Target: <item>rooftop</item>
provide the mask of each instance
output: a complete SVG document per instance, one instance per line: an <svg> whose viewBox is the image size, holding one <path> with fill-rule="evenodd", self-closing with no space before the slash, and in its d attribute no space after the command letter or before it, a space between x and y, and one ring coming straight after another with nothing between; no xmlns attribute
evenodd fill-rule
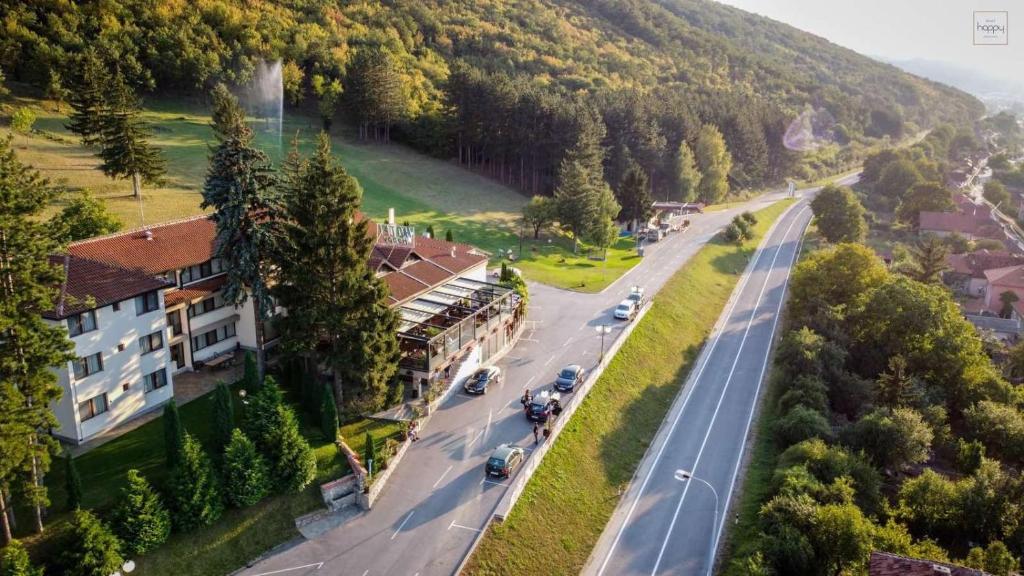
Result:
<svg viewBox="0 0 1024 576"><path fill-rule="evenodd" d="M871 553L868 572L869 576L992 576L982 571L963 567L951 564L927 560L913 559L888 553L875 551Z"/></svg>
<svg viewBox="0 0 1024 576"><path fill-rule="evenodd" d="M51 264L62 267L64 276L59 297L54 309L43 314L47 318L58 320L86 311L129 299L144 293L172 286L170 282L136 271L126 270L95 261L70 255L49 257Z"/></svg>
<svg viewBox="0 0 1024 576"><path fill-rule="evenodd" d="M1014 254L1004 250L981 250L972 253L952 254L948 257L948 263L952 271L961 274L968 275L974 278L985 278L985 271L988 270L1024 264L1024 255Z"/></svg>

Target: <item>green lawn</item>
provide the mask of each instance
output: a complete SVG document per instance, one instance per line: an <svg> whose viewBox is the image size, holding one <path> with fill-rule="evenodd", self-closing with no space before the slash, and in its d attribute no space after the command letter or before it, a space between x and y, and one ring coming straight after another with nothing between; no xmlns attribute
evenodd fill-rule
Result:
<svg viewBox="0 0 1024 576"><path fill-rule="evenodd" d="M538 240L529 239L524 240L522 257L512 264L522 270L526 277L532 280L562 288L586 292L598 292L606 287L627 271L641 261L636 252L635 239L622 237L608 250L607 259L603 259L600 251L592 251L583 246L579 248L577 254L573 255L571 239L564 236L542 237ZM518 254L518 238L516 244L510 247Z"/></svg>
<svg viewBox="0 0 1024 576"><path fill-rule="evenodd" d="M626 486L693 365L703 345L765 231L793 200L784 200L758 212L754 238L738 248L717 238L698 252L655 297L650 310L609 365L535 473L508 519L488 532L468 565L467 574L578 574L619 501L619 489ZM536 543L543 542L545 554L556 561L536 563Z"/></svg>
<svg viewBox="0 0 1024 576"><path fill-rule="evenodd" d="M296 517L322 507L319 491L319 484L349 473L349 467L332 442L322 436L316 420L298 409L303 433L317 454L318 479L302 493L272 497L251 508L226 511L223 517L211 526L189 534L175 534L164 546L137 560L142 574L174 576L225 574L233 571L272 547L299 536L293 524ZM97 510L102 514L114 505L126 471L132 468L138 469L158 487L164 482L168 472L164 466L163 421L160 417L76 458L76 464L82 480L84 507ZM57 533L67 518L62 462L55 462L46 480L56 515L48 520L48 531L42 536L27 536L26 540L36 557L42 559L54 553L55 540L50 537ZM352 449L361 454L365 444L365 434L370 431L380 451L388 438L396 437L404 428L400 423L361 419L342 426L341 433ZM179 408L183 427L209 448L212 439L213 397L212 392ZM236 394L236 421L240 422L244 408Z"/></svg>

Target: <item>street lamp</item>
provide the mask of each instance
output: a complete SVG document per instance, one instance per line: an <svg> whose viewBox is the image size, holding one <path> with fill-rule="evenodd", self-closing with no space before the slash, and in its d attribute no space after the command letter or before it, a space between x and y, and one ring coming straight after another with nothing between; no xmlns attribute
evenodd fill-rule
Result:
<svg viewBox="0 0 1024 576"><path fill-rule="evenodd" d="M238 391L238 393L240 397L243 404L246 405L248 404L247 395L247 391L243 388Z"/></svg>
<svg viewBox="0 0 1024 576"><path fill-rule="evenodd" d="M707 574L710 576L714 564L715 550L715 534L717 530L718 523L719 501L717 492L711 484L701 478L693 476L692 472L682 469L678 469L675 473L675 479L681 482L685 482L689 480L695 480L707 486L711 491L715 499L714 514L714 521L711 533L711 547L710 554L708 558L708 567Z"/></svg>
<svg viewBox="0 0 1024 576"><path fill-rule="evenodd" d="M607 325L600 325L596 327L596 331L601 335L601 350L600 357L599 361L603 361L604 353L605 335L611 332L611 327Z"/></svg>

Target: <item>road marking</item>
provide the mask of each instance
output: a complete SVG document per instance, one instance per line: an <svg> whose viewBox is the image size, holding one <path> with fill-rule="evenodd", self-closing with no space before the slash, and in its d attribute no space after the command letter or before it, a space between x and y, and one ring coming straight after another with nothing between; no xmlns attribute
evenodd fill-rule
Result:
<svg viewBox="0 0 1024 576"><path fill-rule="evenodd" d="M453 520L451 524L449 525L448 530L452 528L458 528L479 533L484 531L483 530L457 524Z"/></svg>
<svg viewBox="0 0 1024 576"><path fill-rule="evenodd" d="M756 299L740 342L740 346L734 359L721 393L690 472L695 475L721 407L730 385L747 340L748 335L765 292L771 278L771 271L775 269L776 262L783 247L781 242L776 250L762 286ZM682 506L691 484L686 483L678 502L652 571L652 575L656 575ZM783 243L806 208L802 208L797 214L782 238ZM708 575L713 567L713 558L709 558ZM750 407L752 412L756 406L756 403Z"/></svg>
<svg viewBox="0 0 1024 576"><path fill-rule="evenodd" d="M367 571L366 569L362 575L363 576L367 576L369 572L368 568Z"/></svg>
<svg viewBox="0 0 1024 576"><path fill-rule="evenodd" d="M453 466L454 465L450 465L432 486L432 489L436 488L447 474L452 470Z"/></svg>
<svg viewBox="0 0 1024 576"><path fill-rule="evenodd" d="M539 341L535 339L524 338L520 338L520 341L537 343Z"/></svg>
<svg viewBox="0 0 1024 576"><path fill-rule="evenodd" d="M545 361L544 365L545 367L549 364L554 360L554 356L550 356L547 361Z"/></svg>
<svg viewBox="0 0 1024 576"><path fill-rule="evenodd" d="M585 323L579 327L578 330L578 331L582 331L583 329L587 327L587 324Z"/></svg>
<svg viewBox="0 0 1024 576"><path fill-rule="evenodd" d="M484 431L482 428L467 445L467 449L469 447L479 439L482 435Z"/></svg>
<svg viewBox="0 0 1024 576"><path fill-rule="evenodd" d="M252 576L266 576L288 572L308 568L312 568L317 571L323 566L324 562L315 563L299 566L261 573Z"/></svg>
<svg viewBox="0 0 1024 576"><path fill-rule="evenodd" d="M535 375L529 378L525 385L527 387L535 380L537 376Z"/></svg>
<svg viewBox="0 0 1024 576"><path fill-rule="evenodd" d="M472 399L475 397L466 394L460 393L456 393L456 396L462 397L463 398Z"/></svg>
<svg viewBox="0 0 1024 576"><path fill-rule="evenodd" d="M395 538L413 515L416 510L412 510L406 517L392 535L391 540L394 540Z"/></svg>
<svg viewBox="0 0 1024 576"><path fill-rule="evenodd" d="M603 574L625 530L654 471L668 444L668 439L672 436L694 390L700 382L701 377L721 338L725 331L724 326L717 332L693 380L693 385L688 388L682 404L673 421L663 443L659 448L644 480L613 540L608 552L598 571L598 576ZM740 298L731 298L729 311L725 318L731 317ZM753 274L748 274L742 279L741 284L737 293L742 293ZM765 251L759 249L750 270L754 271ZM778 220L768 232L767 238L774 232Z"/></svg>
<svg viewBox="0 0 1024 576"><path fill-rule="evenodd" d="M508 486L509 485L505 483L492 481L486 478L485 478L481 480L480 485L482 485L486 483L488 484L504 486Z"/></svg>

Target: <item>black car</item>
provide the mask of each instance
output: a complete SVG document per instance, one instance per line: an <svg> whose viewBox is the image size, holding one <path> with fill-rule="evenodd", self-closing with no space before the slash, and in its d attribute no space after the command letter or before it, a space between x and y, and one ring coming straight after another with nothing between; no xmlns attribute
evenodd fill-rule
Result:
<svg viewBox="0 0 1024 576"><path fill-rule="evenodd" d="M534 397L526 406L526 415L528 420L541 423L546 422L552 414L556 407L560 407L560 396L557 392L550 394L546 391Z"/></svg>
<svg viewBox="0 0 1024 576"><path fill-rule="evenodd" d="M464 384L464 389L467 393L476 394L486 394L489 384L499 382L501 377L501 372L499 368L495 366L489 366L491 367L481 368L468 377Z"/></svg>
<svg viewBox="0 0 1024 576"><path fill-rule="evenodd" d="M523 449L513 445L506 444L502 444L494 451L486 463L485 469L487 476L496 476L504 478L508 478L517 465L523 461L524 457L524 453Z"/></svg>
<svg viewBox="0 0 1024 576"><path fill-rule="evenodd" d="M582 383L584 374L583 368L578 365L569 365L562 369L556 378L554 388L560 391L567 392L572 392L576 386Z"/></svg>

